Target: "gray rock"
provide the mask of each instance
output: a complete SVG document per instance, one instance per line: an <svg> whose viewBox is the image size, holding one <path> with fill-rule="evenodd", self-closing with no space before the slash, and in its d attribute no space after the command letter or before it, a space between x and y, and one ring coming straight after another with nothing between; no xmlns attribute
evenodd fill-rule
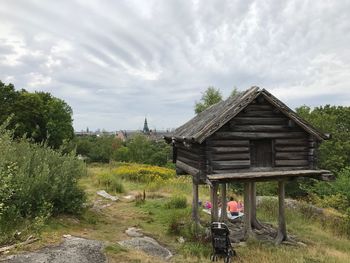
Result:
<svg viewBox="0 0 350 263"><path fill-rule="evenodd" d="M104 190L99 190L98 192L97 190L97 195L98 195L105 198L113 201L117 201L119 198L117 196L113 196L109 194Z"/></svg>
<svg viewBox="0 0 350 263"><path fill-rule="evenodd" d="M132 249L136 249L141 250L148 254L152 256L159 257L160 257L166 260L171 258L172 257L172 253L166 248L160 245L157 241L152 238L148 237L144 236L146 237L136 237L129 240L126 240L118 242L121 245L127 248Z"/></svg>
<svg viewBox="0 0 350 263"><path fill-rule="evenodd" d="M130 227L132 228L128 228L125 232L128 236L133 237L142 237L143 235L143 234L139 232L142 230L134 227Z"/></svg>
<svg viewBox="0 0 350 263"><path fill-rule="evenodd" d="M95 212L100 212L104 209L112 205L111 203L105 203L105 201L100 199L96 200L92 205L91 210Z"/></svg>
<svg viewBox="0 0 350 263"><path fill-rule="evenodd" d="M127 195L122 197L125 198L123 199L130 201L131 201L135 200L135 196L133 195Z"/></svg>
<svg viewBox="0 0 350 263"><path fill-rule="evenodd" d="M94 240L90 240L82 238L74 237L67 235L63 243L57 246L44 248L35 252L26 253L9 256L6 258L0 260L1 262L16 263L66 263L71 262L88 263L92 262L97 263L103 263L107 262L106 258L102 251L104 246L102 242Z"/></svg>

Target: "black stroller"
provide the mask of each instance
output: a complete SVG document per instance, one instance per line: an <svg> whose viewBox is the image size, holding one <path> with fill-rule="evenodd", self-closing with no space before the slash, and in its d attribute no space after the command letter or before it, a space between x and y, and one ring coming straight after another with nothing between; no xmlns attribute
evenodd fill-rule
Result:
<svg viewBox="0 0 350 263"><path fill-rule="evenodd" d="M223 257L225 257L224 260L225 263L229 263L232 261L232 257L236 255L236 253L233 249L229 238L229 233L230 233L229 229L225 223L217 222L213 222L211 225L211 234L212 238L213 252L211 256L211 260L213 261L217 261L218 260L218 256Z"/></svg>

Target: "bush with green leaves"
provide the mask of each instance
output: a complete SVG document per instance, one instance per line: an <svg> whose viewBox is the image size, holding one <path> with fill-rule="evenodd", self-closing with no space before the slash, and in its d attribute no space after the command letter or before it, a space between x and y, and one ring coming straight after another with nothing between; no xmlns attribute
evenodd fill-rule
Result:
<svg viewBox="0 0 350 263"><path fill-rule="evenodd" d="M0 243L4 242L6 234L20 227L25 222L48 218L51 214L66 213L79 213L82 209L82 205L85 199L84 191L79 188L77 182L80 177L85 174L85 165L75 157L75 153L63 154L59 151L56 151L47 146L33 143L24 138L15 140L13 138L13 132L5 129L6 124L2 124L0 128L0 227L3 238L0 238Z"/></svg>
<svg viewBox="0 0 350 263"><path fill-rule="evenodd" d="M327 106L317 107L313 109L307 106L303 106L296 109L297 113L306 120L321 131L327 133L331 133L331 139L324 142L320 145L319 152L319 160L318 164L321 168L330 170L334 172L338 172L350 164L350 107L325 105Z"/></svg>
<svg viewBox="0 0 350 263"><path fill-rule="evenodd" d="M341 211L346 212L347 208L350 207L350 166L343 169L337 174L337 179L333 182L329 182L315 181L313 185L309 186L306 188L315 203L323 207L331 207L337 209Z"/></svg>

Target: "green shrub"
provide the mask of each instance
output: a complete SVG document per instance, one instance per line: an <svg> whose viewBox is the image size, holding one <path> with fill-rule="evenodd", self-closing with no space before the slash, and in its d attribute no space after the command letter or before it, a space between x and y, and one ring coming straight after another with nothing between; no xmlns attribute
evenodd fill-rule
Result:
<svg viewBox="0 0 350 263"><path fill-rule="evenodd" d="M309 193L310 198L316 205L324 207L329 207L337 209L344 213L345 213L348 207L350 207L350 167L346 167L337 174L335 182L322 182L316 181L313 185L308 187L307 190Z"/></svg>
<svg viewBox="0 0 350 263"><path fill-rule="evenodd" d="M165 203L165 208L170 209L182 209L187 207L187 200L185 196L173 196L170 200Z"/></svg>
<svg viewBox="0 0 350 263"><path fill-rule="evenodd" d="M85 165L75 157L75 153L63 154L50 148L45 145L34 144L25 139L13 140L13 133L5 129L5 124L0 127L0 228L2 233L9 233L15 229L20 229L25 222L29 220L34 222L37 217L37 222L45 220L52 214L65 213L78 213L82 211L82 205L85 200L85 196L83 190L78 187L78 179L85 174ZM0 237L0 243L5 242L5 238Z"/></svg>
<svg viewBox="0 0 350 263"><path fill-rule="evenodd" d="M170 234L177 235L181 235L185 226L187 222L186 218L188 217L182 213L173 213L171 217L169 218L168 227L168 233Z"/></svg>
<svg viewBox="0 0 350 263"><path fill-rule="evenodd" d="M277 183L275 182L260 182L256 184L257 194L257 195L264 196L275 196L277 192L278 188L277 187Z"/></svg>
<svg viewBox="0 0 350 263"><path fill-rule="evenodd" d="M314 204L319 207L330 208L339 209L337 210L345 211L349 206L349 202L346 196L340 193L330 195L321 197L315 194L311 195L311 199Z"/></svg>

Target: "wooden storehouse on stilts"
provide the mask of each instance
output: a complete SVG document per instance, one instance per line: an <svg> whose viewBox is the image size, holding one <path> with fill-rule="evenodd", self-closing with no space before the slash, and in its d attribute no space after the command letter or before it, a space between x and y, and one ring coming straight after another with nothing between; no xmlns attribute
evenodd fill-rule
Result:
<svg viewBox="0 0 350 263"><path fill-rule="evenodd" d="M195 222L199 224L198 203L198 184L208 184L211 190L212 212L212 221L227 221L227 214L223 212L218 219L218 188L220 188L222 207L226 208L226 184L232 182L244 182L244 232L246 237L251 236L253 227L259 229L261 225L256 217L256 182L267 181L278 181L279 213L279 225L275 243L279 243L287 239L287 235L284 210L285 182L300 177L310 177L322 180L328 180L332 175L328 170L318 170L316 166L318 144L329 137L318 131L300 117L283 103L266 90L257 87L253 87L214 105L205 110L183 125L176 129L172 135L164 138L168 143L172 143L177 172L180 174L187 173L193 176L193 204L192 215Z"/></svg>

